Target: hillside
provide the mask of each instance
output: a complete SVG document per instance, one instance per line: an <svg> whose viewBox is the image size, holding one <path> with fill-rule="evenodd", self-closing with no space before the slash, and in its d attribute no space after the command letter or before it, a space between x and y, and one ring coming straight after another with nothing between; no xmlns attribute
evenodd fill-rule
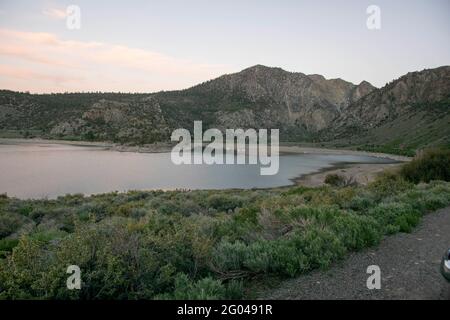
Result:
<svg viewBox="0 0 450 320"><path fill-rule="evenodd" d="M450 66L409 73L379 89L374 91L352 104L334 120L335 124L333 132L324 132L322 139L328 141L334 139L344 145L355 145L368 150L399 153L411 151L424 146L450 146Z"/></svg>
<svg viewBox="0 0 450 320"><path fill-rule="evenodd" d="M22 137L38 136L50 138L111 141L130 144L142 144L168 140L173 129L181 127L190 128L195 120L203 120L204 127L231 128L280 128L282 141L306 142L318 142L324 145L408 153L418 148L430 145L448 145L450 134L450 66L410 73L378 89L365 81L357 85L340 79L326 79L320 75L310 75L257 65L234 74L225 75L185 90L142 94L102 93L47 94L37 95L0 90L0 132L1 136Z"/></svg>

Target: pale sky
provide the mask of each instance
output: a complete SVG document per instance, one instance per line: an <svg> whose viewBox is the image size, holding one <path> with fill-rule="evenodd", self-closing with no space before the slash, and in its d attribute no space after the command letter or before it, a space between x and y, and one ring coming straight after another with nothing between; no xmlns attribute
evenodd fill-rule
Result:
<svg viewBox="0 0 450 320"><path fill-rule="evenodd" d="M0 0L0 89L6 89L35 92L98 91L149 92L186 88L226 73L236 72L256 64L278 67L291 71L323 75L327 78L340 78L356 83L366 80L379 87L408 72L450 64L450 0L331 0L327 1L273 0L227 0L101 1L80 1ZM77 4L81 11L81 29L69 30L66 25L66 7ZM366 23L368 16L366 10L369 5L377 5L381 11L381 30L368 30Z"/></svg>

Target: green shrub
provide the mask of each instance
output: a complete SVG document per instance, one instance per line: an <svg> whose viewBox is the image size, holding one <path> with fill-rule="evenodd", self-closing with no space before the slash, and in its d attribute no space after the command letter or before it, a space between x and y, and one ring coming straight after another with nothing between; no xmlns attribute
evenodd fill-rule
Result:
<svg viewBox="0 0 450 320"><path fill-rule="evenodd" d="M226 289L221 282L210 277L204 278L199 280L195 282L191 281L187 275L181 273L176 276L175 283L175 288L173 294L173 298L179 300L214 300L221 299L225 298Z"/></svg>
<svg viewBox="0 0 450 320"><path fill-rule="evenodd" d="M392 202L405 203L410 205L413 209L418 211L423 212L433 211L450 205L450 189L448 185L441 182L436 181L427 185L419 185L414 189L408 191L397 196L393 197L388 201Z"/></svg>
<svg viewBox="0 0 450 320"><path fill-rule="evenodd" d="M378 176L373 182L368 185L368 191L372 193L375 201L378 201L386 197L392 196L410 189L413 187L413 184L407 181L400 175L395 172L385 171Z"/></svg>
<svg viewBox="0 0 450 320"><path fill-rule="evenodd" d="M214 250L212 257L213 259L213 263L217 269L223 272L233 270L240 270L243 268L243 264L246 257L247 246L243 243L239 241L232 243L225 241L223 241L218 244Z"/></svg>
<svg viewBox="0 0 450 320"><path fill-rule="evenodd" d="M53 240L63 238L66 234L66 232L54 229L48 229L50 230L38 231L30 234L29 237L34 240L41 241L39 242L47 243Z"/></svg>
<svg viewBox="0 0 450 320"><path fill-rule="evenodd" d="M251 272L258 273L268 273L270 269L273 259L273 246L267 241L258 241L253 243L246 247L245 256L243 263L244 268Z"/></svg>
<svg viewBox="0 0 450 320"><path fill-rule="evenodd" d="M8 251L8 252L12 251L12 249L18 245L19 241L18 239L1 239L0 242L0 251Z"/></svg>
<svg viewBox="0 0 450 320"><path fill-rule="evenodd" d="M307 257L309 268L315 269L316 268L324 269L330 267L336 260L342 259L347 250L336 234L325 229L315 227L309 229L304 233L298 236L295 242L296 247L301 249L301 252Z"/></svg>
<svg viewBox="0 0 450 320"><path fill-rule="evenodd" d="M340 186L344 185L345 181L345 177L341 175L335 174L330 174L326 175L324 182L332 186Z"/></svg>
<svg viewBox="0 0 450 320"><path fill-rule="evenodd" d="M0 212L0 238L3 238L10 235L18 230L21 225L23 224L25 219L20 215L15 213L4 213Z"/></svg>
<svg viewBox="0 0 450 320"><path fill-rule="evenodd" d="M43 254L40 242L38 242L25 237L20 239L19 243L13 248L12 253L4 259L0 260L0 299L20 299L45 298L48 287L39 283L42 274L44 274L48 266L45 262L47 256Z"/></svg>
<svg viewBox="0 0 450 320"><path fill-rule="evenodd" d="M0 259L6 257L13 249L13 248L17 246L19 242L19 240L15 239L1 239L0 242Z"/></svg>
<svg viewBox="0 0 450 320"><path fill-rule="evenodd" d="M225 295L226 299L237 300L242 299L244 295L244 285L242 280L230 280L226 285L225 291Z"/></svg>
<svg viewBox="0 0 450 320"><path fill-rule="evenodd" d="M301 248L296 247L295 239L291 239L287 240L279 240L274 242L272 247L272 258L270 267L270 271L276 274L280 274L286 276L293 277L307 271L310 267L307 256L301 251Z"/></svg>
<svg viewBox="0 0 450 320"><path fill-rule="evenodd" d="M375 201L371 193L361 193L350 200L347 207L355 211L364 211L368 209L373 207L375 205Z"/></svg>
<svg viewBox="0 0 450 320"><path fill-rule="evenodd" d="M243 205L243 200L239 197L230 195L222 194L215 194L208 197L207 202L208 207L214 208L218 211L223 212L228 212L229 210L233 210Z"/></svg>
<svg viewBox="0 0 450 320"><path fill-rule="evenodd" d="M383 203L373 209L369 211L369 215L373 217L380 222L380 223L384 228L386 233L391 234L398 232L411 232L414 227L419 223L421 215L422 215L420 211L414 208L410 204L406 203L397 203Z"/></svg>
<svg viewBox="0 0 450 320"><path fill-rule="evenodd" d="M345 247L348 250L357 250L375 245L380 242L382 235L382 229L378 221L371 217L363 215L358 215L354 213L343 213L338 216L330 227L335 233L340 241Z"/></svg>
<svg viewBox="0 0 450 320"><path fill-rule="evenodd" d="M400 173L405 179L414 183L423 182L429 182L432 180L437 180L450 181L450 149L430 149L423 152L414 158L411 162L404 165L401 170Z"/></svg>

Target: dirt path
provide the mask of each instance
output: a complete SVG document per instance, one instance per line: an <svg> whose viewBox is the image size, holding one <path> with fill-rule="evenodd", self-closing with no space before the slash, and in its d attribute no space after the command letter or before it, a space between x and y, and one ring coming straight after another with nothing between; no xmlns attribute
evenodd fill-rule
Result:
<svg viewBox="0 0 450 320"><path fill-rule="evenodd" d="M259 297L269 299L449 299L450 284L445 281L439 271L440 260L446 249L450 247L450 206L424 217L420 226L411 234L398 234L387 238L376 248L353 254L347 259L325 272L317 271L298 278L282 282L277 289L262 293ZM381 290L367 290L366 281L369 276L366 272L368 265L378 265L381 269Z"/></svg>

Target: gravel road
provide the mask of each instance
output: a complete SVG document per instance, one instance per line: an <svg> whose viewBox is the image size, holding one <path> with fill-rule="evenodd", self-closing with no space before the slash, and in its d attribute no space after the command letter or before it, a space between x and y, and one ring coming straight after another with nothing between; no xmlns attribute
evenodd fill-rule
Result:
<svg viewBox="0 0 450 320"><path fill-rule="evenodd" d="M410 234L403 233L385 238L378 247L352 254L346 259L327 271L316 271L298 278L284 281L276 288L262 293L260 297L264 299L450 299L450 284L446 282L439 271L440 262L443 254L450 246L450 207L425 216L419 226ZM369 276L366 272L368 265L378 265L381 270L381 289L367 290L366 281Z"/></svg>

